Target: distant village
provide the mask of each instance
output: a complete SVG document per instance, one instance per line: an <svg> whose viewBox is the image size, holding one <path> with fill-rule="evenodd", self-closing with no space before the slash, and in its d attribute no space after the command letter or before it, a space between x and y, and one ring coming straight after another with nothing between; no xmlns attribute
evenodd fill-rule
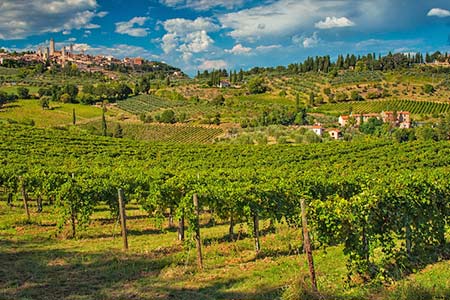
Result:
<svg viewBox="0 0 450 300"><path fill-rule="evenodd" d="M6 52L0 53L0 65L4 65L7 61L13 61L26 64L43 63L58 64L56 65L64 66L69 63L77 66L78 70L88 72L100 72L112 77L116 76L110 72L112 66L132 67L130 68L142 67L145 63L156 69L160 68L159 64L155 62L148 62L140 57L119 59L112 56L98 55L93 56L93 55L86 54L84 50L79 51L79 53L75 53L73 43L67 46L63 46L60 50L56 50L54 38L51 38L48 47L38 47L37 51L20 54ZM183 76L182 72L178 70L175 70L172 75L175 76Z"/></svg>
<svg viewBox="0 0 450 300"><path fill-rule="evenodd" d="M369 119L374 118L383 121L383 123L386 123L398 128L405 129L411 128L411 123L410 112L404 111L392 112L394 111L384 111L380 113L361 114L341 115L338 120L338 122L341 128L352 127L359 127L364 123L369 121ZM316 124L313 126L308 127L315 133L319 136L323 136L327 131L332 139L342 139L343 135L341 130L337 128L326 129L320 124Z"/></svg>

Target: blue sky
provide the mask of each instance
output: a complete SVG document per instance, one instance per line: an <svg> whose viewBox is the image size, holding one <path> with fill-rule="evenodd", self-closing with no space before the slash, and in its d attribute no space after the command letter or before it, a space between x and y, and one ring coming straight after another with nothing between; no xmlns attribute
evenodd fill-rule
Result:
<svg viewBox="0 0 450 300"><path fill-rule="evenodd" d="M47 44L52 36L59 47L73 43L76 50L85 49L88 53L110 55L122 58L139 56L152 60L164 61L180 68L192 75L199 69L225 68L232 69L282 65L301 61L309 55L322 55L329 54L333 57L340 53L353 53L358 54L373 53L429 51L450 51L450 0L216 0L0 0L0 47L13 50L34 49L39 45Z"/></svg>

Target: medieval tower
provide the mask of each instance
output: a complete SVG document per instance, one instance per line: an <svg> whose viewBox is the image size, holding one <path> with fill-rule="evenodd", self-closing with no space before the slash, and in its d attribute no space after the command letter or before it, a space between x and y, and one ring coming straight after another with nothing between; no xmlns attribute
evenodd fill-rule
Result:
<svg viewBox="0 0 450 300"><path fill-rule="evenodd" d="M50 41L50 54L51 56L55 54L55 43L53 38L51 38Z"/></svg>

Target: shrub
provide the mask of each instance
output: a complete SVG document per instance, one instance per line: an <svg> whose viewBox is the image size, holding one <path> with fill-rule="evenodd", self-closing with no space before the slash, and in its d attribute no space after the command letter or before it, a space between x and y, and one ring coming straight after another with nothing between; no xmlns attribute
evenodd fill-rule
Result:
<svg viewBox="0 0 450 300"><path fill-rule="evenodd" d="M433 86L429 84L425 84L423 87L423 91L428 94L432 94L436 91L435 90L434 86Z"/></svg>
<svg viewBox="0 0 450 300"><path fill-rule="evenodd" d="M224 105L225 101L224 95L220 94L214 98L211 102L211 104L218 106L220 106Z"/></svg>
<svg viewBox="0 0 450 300"><path fill-rule="evenodd" d="M172 124L176 122L175 113L173 110L166 110L160 115L159 120L160 122L164 123L168 123Z"/></svg>
<svg viewBox="0 0 450 300"><path fill-rule="evenodd" d="M48 96L42 96L40 99L40 105L42 108L43 109L49 109L50 99L52 99Z"/></svg>
<svg viewBox="0 0 450 300"><path fill-rule="evenodd" d="M251 79L250 79L248 83L248 89L251 95L252 94L259 94L264 93L267 91L267 87L264 83L264 82L263 78L259 77L255 77Z"/></svg>
<svg viewBox="0 0 450 300"><path fill-rule="evenodd" d="M350 97L352 101L360 101L364 100L364 99L361 94L357 91L353 91L352 90L351 95Z"/></svg>

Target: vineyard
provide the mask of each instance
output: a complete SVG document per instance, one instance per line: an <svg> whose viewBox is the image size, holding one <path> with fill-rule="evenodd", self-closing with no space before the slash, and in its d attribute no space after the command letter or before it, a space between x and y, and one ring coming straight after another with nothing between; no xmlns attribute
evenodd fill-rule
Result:
<svg viewBox="0 0 450 300"><path fill-rule="evenodd" d="M450 112L450 103L427 102L423 101L401 100L380 100L378 101L348 102L334 103L325 104L315 109L315 112L348 113L351 111L355 113L378 113L384 111L408 111L414 114L438 114Z"/></svg>
<svg viewBox="0 0 450 300"><path fill-rule="evenodd" d="M353 84L366 83L381 82L384 80L384 76L382 72L376 71L366 71L362 72L345 72L341 74L340 74L331 81L332 86L337 86Z"/></svg>
<svg viewBox="0 0 450 300"><path fill-rule="evenodd" d="M182 101L167 100L157 97L153 95L139 95L122 101L118 101L118 107L124 110L134 114L138 114L151 112L156 111L162 109L181 106L186 105L186 103Z"/></svg>
<svg viewBox="0 0 450 300"><path fill-rule="evenodd" d="M119 188L125 191L127 205L137 207L154 220L176 219L179 239L185 240L185 246L176 250L159 250L180 253L171 255L169 260L160 260L161 268L176 267L171 276L177 277L192 246L189 242L199 228L192 199L198 196L201 211L210 215L213 228L216 223L228 228L228 234L209 242L204 241L208 274L221 273L224 265L216 257L226 257L225 248L220 246L229 238L254 246L255 257L270 261L285 252L273 248L260 227L261 222L268 221L268 230L295 230L300 227L300 201L304 200L308 207L308 216L314 247L334 251L336 245L342 245L343 252L332 252L345 255L348 279L355 282L396 280L428 264L445 258L448 253L448 234L450 185L448 180L450 160L450 144L446 142L414 142L399 144L389 141L378 140L359 142L301 146L229 146L158 144L90 136L75 135L63 130L46 130L10 125L0 125L0 183L5 201L15 206L19 201L33 199L45 211L51 211L52 222L39 230L55 230L57 235L67 231L71 236L82 238L84 231L88 232L93 216L101 206L110 211L111 221L118 216L117 192ZM39 213L34 213L25 219L39 229ZM12 239L7 233L15 223L11 222L0 234L7 240ZM217 274L210 277L207 284L219 284L221 277ZM162 249L173 249L170 239L161 245ZM293 247L288 241L278 243L284 250ZM240 286L236 282L221 288L235 290ZM20 291L10 293L7 299L20 298ZM2 287L11 289L16 281L7 281ZM278 285L268 299L282 293ZM151 280L153 273L145 274L142 280ZM151 241L153 234L150 230L145 238ZM281 280L282 269L278 269L277 281ZM228 300L240 297L229 293ZM183 291L178 291L179 299L183 299ZM250 299L259 298L257 294L246 298ZM321 282L330 282L324 276Z"/></svg>

